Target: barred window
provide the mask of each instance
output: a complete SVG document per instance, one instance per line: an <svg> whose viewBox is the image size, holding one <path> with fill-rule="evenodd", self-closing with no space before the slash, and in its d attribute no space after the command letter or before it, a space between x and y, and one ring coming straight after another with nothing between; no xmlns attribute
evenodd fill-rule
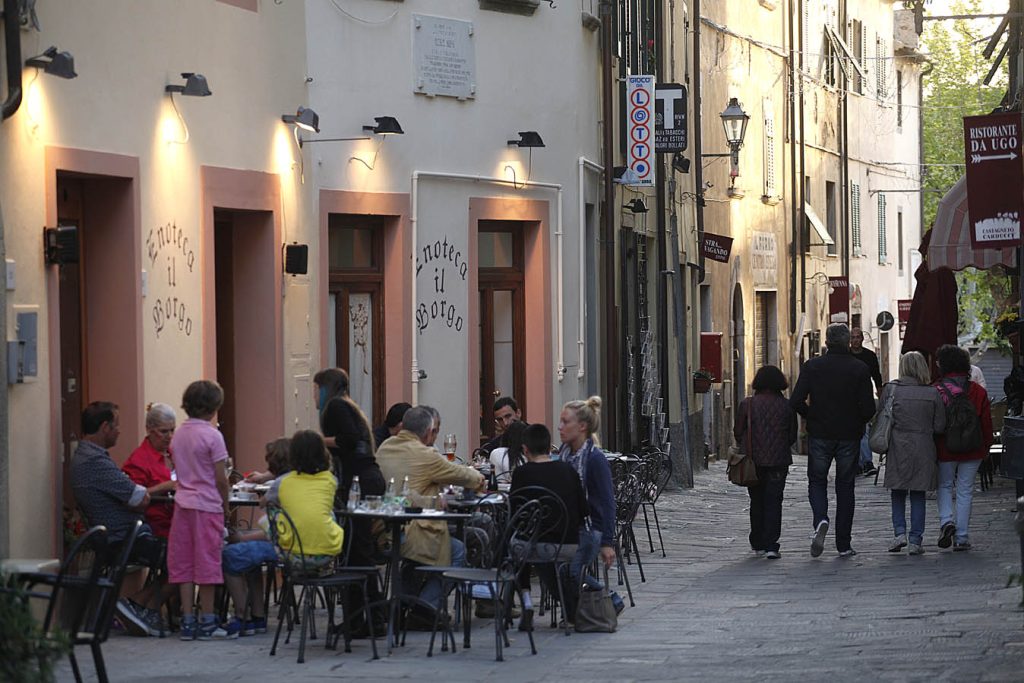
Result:
<svg viewBox="0 0 1024 683"><path fill-rule="evenodd" d="M859 258L862 249L861 228L860 186L856 183L851 183L851 227L852 233L853 255Z"/></svg>

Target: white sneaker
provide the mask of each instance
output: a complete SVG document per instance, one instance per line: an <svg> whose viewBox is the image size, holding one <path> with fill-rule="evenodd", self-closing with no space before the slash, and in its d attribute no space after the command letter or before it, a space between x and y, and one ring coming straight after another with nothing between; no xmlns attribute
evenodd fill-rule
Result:
<svg viewBox="0 0 1024 683"><path fill-rule="evenodd" d="M815 531L811 535L812 540L809 554L813 557L818 557L823 553L825 537L829 528L829 524L828 520L822 520L817 526Z"/></svg>
<svg viewBox="0 0 1024 683"><path fill-rule="evenodd" d="M768 559L780 559L781 554L778 550L773 550L765 552L764 557Z"/></svg>
<svg viewBox="0 0 1024 683"><path fill-rule="evenodd" d="M894 537L890 544L888 548L888 552L898 552L907 546L907 537L905 534L901 534Z"/></svg>

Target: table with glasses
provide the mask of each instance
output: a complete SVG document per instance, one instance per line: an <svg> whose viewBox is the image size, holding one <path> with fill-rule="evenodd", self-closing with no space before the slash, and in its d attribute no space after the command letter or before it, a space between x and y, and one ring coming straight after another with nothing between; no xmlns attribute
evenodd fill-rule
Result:
<svg viewBox="0 0 1024 683"><path fill-rule="evenodd" d="M418 602L418 597L404 593L402 588L401 567L401 549L402 531L406 523L418 520L437 521L463 523L470 518L469 514L439 510L425 510L417 513L401 511L358 509L354 511L344 510L337 510L338 515L354 519L379 519L387 526L391 533L391 549L388 566L389 596L385 598L388 608L387 638L389 655L398 638L397 621L402 602L414 604ZM367 610L369 614L369 604Z"/></svg>

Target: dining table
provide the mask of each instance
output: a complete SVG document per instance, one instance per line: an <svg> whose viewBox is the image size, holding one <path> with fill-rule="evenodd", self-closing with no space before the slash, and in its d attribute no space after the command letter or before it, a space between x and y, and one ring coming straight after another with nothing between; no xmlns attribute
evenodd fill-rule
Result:
<svg viewBox="0 0 1024 683"><path fill-rule="evenodd" d="M381 520L391 533L391 546L388 565L388 578L389 594L384 600L374 604L386 604L388 609L387 635L388 655L392 653L393 645L397 645L398 635L397 623L402 603L413 605L418 604L426 605L417 595L407 594L402 587L401 556L402 531L409 522L420 520L452 522L463 524L470 518L471 514L441 510L424 510L417 512L405 511L397 512L364 509L335 511L338 515L355 519ZM434 605L429 605L431 610L435 609Z"/></svg>

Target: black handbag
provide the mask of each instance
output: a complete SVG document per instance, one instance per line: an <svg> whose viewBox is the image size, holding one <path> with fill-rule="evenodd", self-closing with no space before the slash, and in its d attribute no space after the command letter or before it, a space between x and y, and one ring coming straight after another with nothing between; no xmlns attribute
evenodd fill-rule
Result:
<svg viewBox="0 0 1024 683"><path fill-rule="evenodd" d="M575 631L583 633L591 632L610 633L616 632L617 627L617 613L609 591L608 570L605 566L603 587L598 590L588 590L583 586L581 586L575 618Z"/></svg>

